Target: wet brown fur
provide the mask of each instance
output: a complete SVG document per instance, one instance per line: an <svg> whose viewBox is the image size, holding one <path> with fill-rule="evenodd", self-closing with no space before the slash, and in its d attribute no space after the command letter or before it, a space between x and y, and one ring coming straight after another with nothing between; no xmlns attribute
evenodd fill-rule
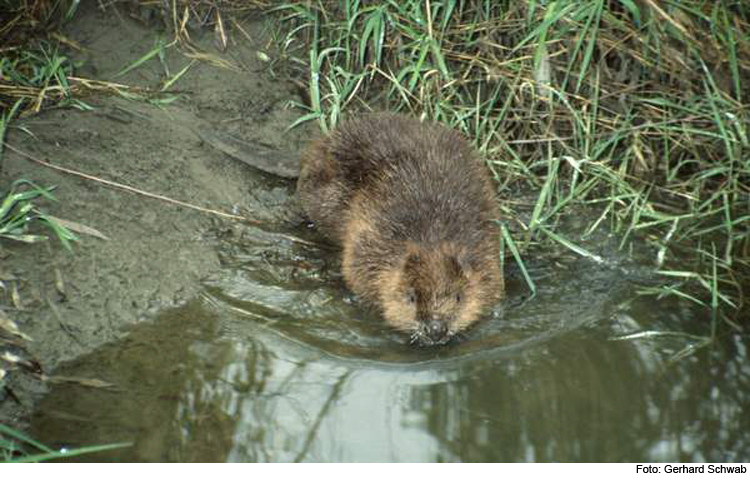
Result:
<svg viewBox="0 0 750 491"><path fill-rule="evenodd" d="M489 307L503 296L504 285L499 266L498 212L491 176L465 138L458 132L434 123L421 123L415 118L378 112L343 123L330 136L313 141L302 156L298 190L302 205L309 217L324 234L342 247L342 271L347 286L361 298L378 309L389 324L406 333L421 344L443 343L475 322Z"/></svg>

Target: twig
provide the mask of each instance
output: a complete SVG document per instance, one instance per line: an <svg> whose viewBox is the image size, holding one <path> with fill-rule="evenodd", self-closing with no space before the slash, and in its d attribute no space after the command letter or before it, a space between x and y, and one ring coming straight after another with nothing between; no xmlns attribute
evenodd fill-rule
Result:
<svg viewBox="0 0 750 491"><path fill-rule="evenodd" d="M250 219L242 216L202 207L164 196L145 191L126 185L107 180L78 171L53 164L47 161L41 160L22 151L7 143L3 145L10 150L38 164L58 171L112 187L117 189L131 192L143 196L176 205L225 218L246 222L255 225L260 225L259 221Z"/></svg>

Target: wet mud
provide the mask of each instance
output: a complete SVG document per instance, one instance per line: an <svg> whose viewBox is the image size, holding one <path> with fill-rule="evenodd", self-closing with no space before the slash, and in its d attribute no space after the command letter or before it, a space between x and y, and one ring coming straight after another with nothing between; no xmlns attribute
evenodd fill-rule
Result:
<svg viewBox="0 0 750 491"><path fill-rule="evenodd" d="M93 110L70 108L49 110L20 120L8 131L7 143L34 157L99 178L195 205L247 217L260 226L277 227L288 219L294 220L294 207L286 205L293 185L283 179L270 178L209 145L194 130L201 127L236 140L259 143L295 155L306 131L287 132L288 125L300 115L285 106L296 97L294 83L268 73L256 54L266 45L270 27L261 19L248 19L245 24L253 39L238 38L230 53L217 55L231 57L240 70L220 69L208 63L195 63L171 90L178 100L164 104L96 94L84 100ZM21 177L43 186L55 185L56 202L38 202L46 213L96 229L110 240L83 235L70 254L53 237L46 243L27 245L4 240L0 243L0 266L5 274L18 278L19 310L7 298L3 308L31 339L19 354L39 362L44 373L52 373L61 361L73 359L127 333L129 325L195 297L201 288L200 279L219 269L220 260L214 244L242 224L237 222L124 191L44 167L6 149L0 171L0 181L7 185ZM111 80L141 87L157 87L165 71L156 59L118 78L114 75L153 48L158 31L112 9L100 10L95 2L87 2L63 32L86 48L84 52L68 55L84 62L77 75L99 80ZM13 396L4 395L0 404L0 421L21 422L46 386L36 377L14 369L5 381ZM173 74L191 62L174 49L167 49L166 63ZM195 32L193 41L208 52L215 52L210 33Z"/></svg>

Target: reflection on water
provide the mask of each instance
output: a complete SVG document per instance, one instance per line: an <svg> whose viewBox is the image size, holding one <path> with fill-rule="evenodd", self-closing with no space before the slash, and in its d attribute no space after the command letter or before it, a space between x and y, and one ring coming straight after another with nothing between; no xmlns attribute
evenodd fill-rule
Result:
<svg viewBox="0 0 750 491"><path fill-rule="evenodd" d="M605 264L577 257L543 258L527 263L540 288L535 298L524 300L518 273L509 270L509 299L460 343L435 349L415 349L347 298L336 272L335 256L282 235L248 229L235 242L226 241L222 271L206 281L205 296L133 329L130 337L62 367L65 375L103 379L116 385L112 390L58 385L42 403L33 421L33 434L46 444L71 446L126 441L134 442L131 448L82 458L121 461L429 461L747 461L750 457L750 369L746 341L729 326L718 326L722 335L714 344L675 361L675 356L694 340L684 336L621 340L624 334L647 331L707 334L709 320L686 301L641 299L633 293L634 285L649 279L638 268L599 248Z"/></svg>
<svg viewBox="0 0 750 491"><path fill-rule="evenodd" d="M670 366L664 360L681 346L656 345L651 342L609 340L636 321L625 314L516 349L428 360L424 352L412 363L388 363L335 356L238 317L208 308L205 302L197 301L136 328L130 337L67 366L64 373L105 379L117 385L112 391L71 386L56 389L44 401L34 422L34 433L49 444L78 445L119 441L135 442L130 449L85 457L93 460L178 461L727 461L747 460L750 455L748 408L750 373L743 339L727 337L719 344ZM688 317L681 322L698 322Z"/></svg>

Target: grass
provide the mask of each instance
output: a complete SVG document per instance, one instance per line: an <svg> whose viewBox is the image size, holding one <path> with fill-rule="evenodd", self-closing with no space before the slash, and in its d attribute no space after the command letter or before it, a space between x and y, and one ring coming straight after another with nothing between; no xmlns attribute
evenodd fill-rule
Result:
<svg viewBox="0 0 750 491"><path fill-rule="evenodd" d="M8 190L4 190L0 186L0 238L10 239L21 242L34 243L46 240L46 236L30 232L30 225L35 222L41 223L54 233L66 249L71 250L70 242L78 240L77 236L57 221L49 217L36 206L36 199L43 197L55 201L53 194L54 186L43 188L26 179L19 179L11 184ZM3 154L5 136L9 122L17 113L24 100L18 99L8 112L0 115L0 160Z"/></svg>
<svg viewBox="0 0 750 491"><path fill-rule="evenodd" d="M47 236L31 232L30 225L35 222L39 222L52 231L66 249L72 251L71 242L79 240L77 236L67 228L40 210L35 203L38 198L42 197L55 201L53 194L54 186L45 188L38 186L32 182L24 179L19 179L11 184L10 188L0 202L0 237L26 243L35 243L47 240Z"/></svg>
<svg viewBox="0 0 750 491"><path fill-rule="evenodd" d="M6 120L31 115L50 108L72 106L85 110L94 109L82 100L98 93L111 94L130 99L146 101L158 105L169 104L177 99L179 95L168 91L197 61L205 61L226 68L232 64L220 58L198 51L191 43L184 27L175 29L174 39L168 42L163 36L156 34L154 47L112 77L117 79L150 60L157 58L164 72L163 80L153 87L143 87L124 84L113 80L97 80L75 76L78 66L62 52L72 53L74 57L85 49L62 33L62 26L74 17L80 4L79 0L36 0L32 9L24 0L7 0L0 12L0 109ZM189 59L176 73L172 73L165 59L165 50L180 45ZM178 2L187 6L182 19L184 24L192 17L203 16L210 6L203 2ZM225 0L225 6L241 12L240 2ZM18 103L17 111L13 114L9 108L15 108ZM262 2L245 2L263 5Z"/></svg>
<svg viewBox="0 0 750 491"><path fill-rule="evenodd" d="M552 2L456 1L311 2L290 0L276 8L284 22L277 33L280 54L299 69L309 84L305 114L295 123L316 120L325 131L335 126L343 114L376 108L410 113L444 122L469 135L486 157L502 191L520 186L534 188L539 195L528 219L515 218L523 231L518 247L529 249L536 244L551 244L597 260L596 256L556 229L560 216L584 208L600 210L584 235L603 227L620 235L623 250L634 240L651 242L656 266L664 280L660 286L643 289L643 294L685 297L723 316L736 317L747 311L745 293L750 286L750 105L750 5L741 2L677 1L671 3L560 0ZM520 254L512 254L525 272Z"/></svg>
<svg viewBox="0 0 750 491"><path fill-rule="evenodd" d="M0 462L11 463L41 462L58 459L62 459L85 454L95 453L127 447L131 445L130 443L121 443L91 446L75 449L55 450L7 426L0 424Z"/></svg>

